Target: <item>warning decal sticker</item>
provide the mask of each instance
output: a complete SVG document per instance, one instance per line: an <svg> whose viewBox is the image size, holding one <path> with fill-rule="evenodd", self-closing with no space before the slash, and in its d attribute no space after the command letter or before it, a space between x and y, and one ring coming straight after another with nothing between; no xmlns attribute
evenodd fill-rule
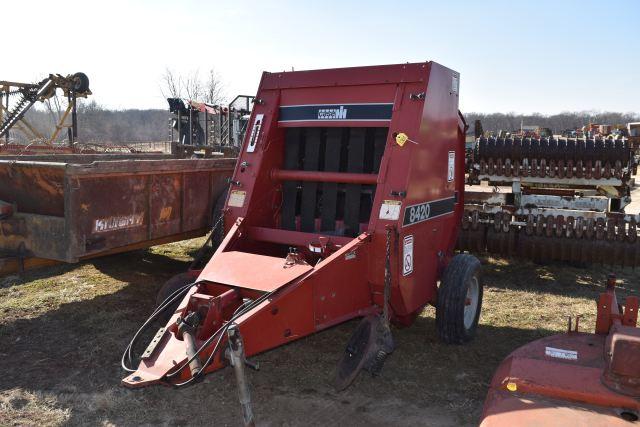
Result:
<svg viewBox="0 0 640 427"><path fill-rule="evenodd" d="M407 276L413 272L413 263L414 265L413 257L413 253L414 239L413 235L406 235L403 240L403 276Z"/></svg>
<svg viewBox="0 0 640 427"><path fill-rule="evenodd" d="M449 183L450 182L454 180L455 172L455 152L451 150L448 154L448 175L447 179Z"/></svg>
<svg viewBox="0 0 640 427"><path fill-rule="evenodd" d="M233 190L230 194L228 204L228 206L233 207L243 207L246 196L246 192L245 191Z"/></svg>
<svg viewBox="0 0 640 427"><path fill-rule="evenodd" d="M561 349L550 347L545 347L545 355L550 357L568 360L578 360L578 353L577 351Z"/></svg>
<svg viewBox="0 0 640 427"><path fill-rule="evenodd" d="M395 200L384 200L381 206L379 214L379 219L390 220L396 220L399 218L402 202Z"/></svg>

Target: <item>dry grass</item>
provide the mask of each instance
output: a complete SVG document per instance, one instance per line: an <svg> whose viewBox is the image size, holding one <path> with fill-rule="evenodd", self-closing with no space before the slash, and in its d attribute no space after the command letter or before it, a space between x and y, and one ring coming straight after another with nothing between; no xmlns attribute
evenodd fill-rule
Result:
<svg viewBox="0 0 640 427"><path fill-rule="evenodd" d="M59 266L0 281L0 425L202 425L206 424L237 425L241 422L232 372L225 370L207 377L203 383L181 391L159 387L133 391L118 386L123 373L119 366L120 353L135 329L151 311L156 291L166 279L185 269L201 239L156 247L150 250L119 255L73 266ZM595 318L595 300L610 269L602 267L580 269L559 265L544 266L487 257L484 261L485 296L481 323L476 340L467 346L449 346L439 343L435 334L434 309L427 308L413 327L393 330L399 348L388 361L380 379L362 375L348 391L336 394L331 385L334 367L356 322L350 322L256 357L262 371L249 373L257 414L262 425L336 424L365 425L472 425L477 423L486 390L494 369L512 349L542 336L565 330L567 314L583 314L582 329L593 330ZM631 271L620 272L621 295L638 294L638 275Z"/></svg>

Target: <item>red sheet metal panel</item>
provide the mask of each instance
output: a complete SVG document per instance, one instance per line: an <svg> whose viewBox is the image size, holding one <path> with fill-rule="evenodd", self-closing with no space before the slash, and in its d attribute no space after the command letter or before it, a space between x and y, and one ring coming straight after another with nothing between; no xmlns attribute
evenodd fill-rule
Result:
<svg viewBox="0 0 640 427"><path fill-rule="evenodd" d="M273 291L292 281L313 269L309 264L298 264L286 265L284 258L267 256L237 251L219 252L207 265L198 279L230 286L269 292Z"/></svg>
<svg viewBox="0 0 640 427"><path fill-rule="evenodd" d="M629 425L620 415L625 409L637 413L640 409L640 401L636 398L619 392L603 383L603 373L606 365L604 347L607 337L602 335L572 332L548 337L535 341L516 350L501 364L493 378L490 391L485 402L482 426L536 425L555 426L578 425L600 426L611 425Z"/></svg>

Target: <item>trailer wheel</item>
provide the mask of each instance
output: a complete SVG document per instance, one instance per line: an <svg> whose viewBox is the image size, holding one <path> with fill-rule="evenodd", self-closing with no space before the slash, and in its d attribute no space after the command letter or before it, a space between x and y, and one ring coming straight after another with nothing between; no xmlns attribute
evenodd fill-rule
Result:
<svg viewBox="0 0 640 427"><path fill-rule="evenodd" d="M189 272L185 272L175 275L166 281L156 294L156 307L159 307L169 296L182 287L190 283L193 283L195 279L193 274ZM166 323L171 317L176 310L182 299L183 298L177 298L169 307L160 314L158 318L161 322Z"/></svg>
<svg viewBox="0 0 640 427"><path fill-rule="evenodd" d="M436 321L438 333L441 340L449 344L460 344L470 341L475 334L480 314L483 294L483 289L480 272L480 263L477 258L469 254L457 254L451 261L444 271L439 289L436 310Z"/></svg>

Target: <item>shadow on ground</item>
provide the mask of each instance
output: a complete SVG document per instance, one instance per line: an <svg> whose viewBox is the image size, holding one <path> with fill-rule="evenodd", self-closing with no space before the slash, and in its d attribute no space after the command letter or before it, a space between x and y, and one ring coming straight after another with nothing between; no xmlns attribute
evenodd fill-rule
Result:
<svg viewBox="0 0 640 427"><path fill-rule="evenodd" d="M610 273L614 273L618 280L618 292L623 296L630 294L638 294L640 290L640 272L627 267L596 265L586 268L573 266L569 263L555 262L543 265L521 260L501 258L484 257L482 260L484 277L493 287L508 290L519 290L573 297L586 295L590 297L604 291L607 277Z"/></svg>

